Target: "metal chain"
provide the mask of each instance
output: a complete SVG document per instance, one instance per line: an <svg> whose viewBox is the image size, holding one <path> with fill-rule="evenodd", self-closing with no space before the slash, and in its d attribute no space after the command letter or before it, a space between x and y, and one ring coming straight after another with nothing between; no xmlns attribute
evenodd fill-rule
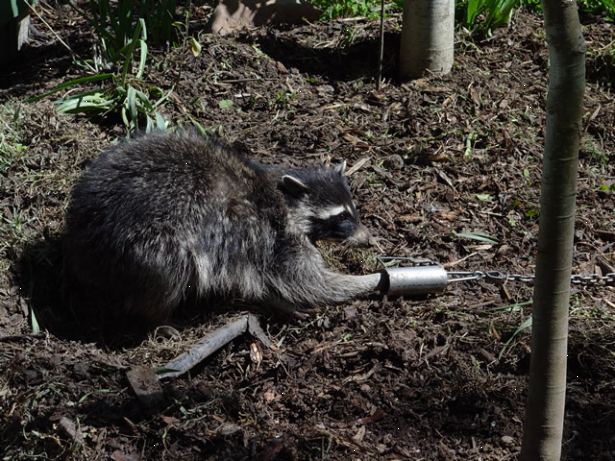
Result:
<svg viewBox="0 0 615 461"><path fill-rule="evenodd" d="M503 283L508 281L518 283L523 283L533 285L534 281L534 276L519 274L509 274L498 271L451 271L447 273L449 283L456 282L479 280L483 280L494 283ZM583 275L575 274L571 276L571 284L578 286L615 286L615 271L601 276L596 274L588 275ZM423 258L403 257L379 256L378 259L384 267L397 261L404 261L409 265L414 267L423 266L437 266L438 264L428 259Z"/></svg>
<svg viewBox="0 0 615 461"><path fill-rule="evenodd" d="M575 285L582 285L586 286L591 285L611 285L615 286L615 272L611 273L608 273L602 276L594 274L590 275L573 275L571 278L571 283Z"/></svg>
<svg viewBox="0 0 615 461"><path fill-rule="evenodd" d="M507 274L503 272L495 271L475 271L471 272L448 272L449 282L456 282L476 280L484 280L490 282L502 283L508 281L520 283L524 283L532 285L534 282L534 276L518 274ZM596 274L588 275L578 275L576 274L571 276L571 284L579 286L604 286L611 285L615 286L615 272L600 276Z"/></svg>
<svg viewBox="0 0 615 461"><path fill-rule="evenodd" d="M390 256L378 256L377 258L383 267L386 267L402 261L406 262L408 266L414 267L435 266L440 265L426 258L419 258L403 256L394 257Z"/></svg>

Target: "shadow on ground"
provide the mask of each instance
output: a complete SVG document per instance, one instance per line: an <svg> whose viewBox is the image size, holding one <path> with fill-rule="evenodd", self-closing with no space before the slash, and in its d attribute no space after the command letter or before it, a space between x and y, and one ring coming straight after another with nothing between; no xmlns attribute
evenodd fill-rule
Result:
<svg viewBox="0 0 615 461"><path fill-rule="evenodd" d="M102 346L115 347L136 345L145 338L148 330L141 321L126 316L121 318L107 318L104 312L96 312L70 306L65 301L62 273L62 236L53 235L28 243L24 248L15 268L17 279L23 293L30 301L31 313L39 327L62 339L96 343Z"/></svg>
<svg viewBox="0 0 615 461"><path fill-rule="evenodd" d="M359 39L346 46L341 45L329 47L317 48L303 45L295 40L271 32L257 40L262 51L288 68L297 68L301 73L321 76L330 81L349 81L367 77L376 77L378 73L378 60L380 44L378 37ZM383 75L387 78L396 78L397 64L400 35L396 33L385 33L383 68Z"/></svg>
<svg viewBox="0 0 615 461"><path fill-rule="evenodd" d="M22 255L15 266L15 271L22 295L28 299L31 309L30 322L33 322L32 313L41 330L46 330L58 338L86 342L93 342L100 346L113 349L139 345L158 325L147 321L143 316L121 314L113 314L108 310L101 308L100 303L93 302L97 307L89 307L85 305L71 305L65 293L75 292L79 287L65 287L62 275L62 237L58 235L44 237L27 244L22 251ZM172 318L164 323L179 330L199 324L214 322L219 315L249 311L266 316L271 320L289 321L293 319L280 312L257 308L251 304L231 302L222 298L212 298L202 301L190 295L177 309ZM87 295L78 299L89 299Z"/></svg>

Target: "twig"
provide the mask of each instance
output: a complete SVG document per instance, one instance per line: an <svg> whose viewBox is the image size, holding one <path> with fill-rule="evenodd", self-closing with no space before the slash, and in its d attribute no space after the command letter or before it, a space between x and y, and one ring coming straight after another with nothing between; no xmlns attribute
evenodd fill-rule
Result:
<svg viewBox="0 0 615 461"><path fill-rule="evenodd" d="M59 35L42 17L34 7L27 2L25 2L31 12L32 13L37 16L37 17L49 30L64 47L68 50L73 58L75 54L68 44L65 42L63 40Z"/></svg>
<svg viewBox="0 0 615 461"><path fill-rule="evenodd" d="M360 159L353 165L353 166L346 171L346 176L350 176L356 172L370 161L370 157L364 157Z"/></svg>
<svg viewBox="0 0 615 461"><path fill-rule="evenodd" d="M257 81L273 81L280 80L280 78L265 78L256 77L252 78L241 78L237 79L221 80L214 83L219 84L243 83Z"/></svg>
<svg viewBox="0 0 615 461"><path fill-rule="evenodd" d="M383 63L384 49L384 0L381 0L380 21L380 46L378 64L377 90L380 90L382 82Z"/></svg>
<svg viewBox="0 0 615 461"><path fill-rule="evenodd" d="M465 261L470 258L474 257L479 253L475 252L474 252L469 254L462 258L455 261L443 264L443 267L447 269L454 267Z"/></svg>
<svg viewBox="0 0 615 461"><path fill-rule="evenodd" d="M265 332L260 325L257 317L248 313L247 326L248 332L254 337L259 340L267 347L272 350L277 350L278 348L270 341Z"/></svg>
<svg viewBox="0 0 615 461"><path fill-rule="evenodd" d="M31 341L46 336L42 333L33 333L31 334L26 334L8 335L0 336L0 342L26 341Z"/></svg>

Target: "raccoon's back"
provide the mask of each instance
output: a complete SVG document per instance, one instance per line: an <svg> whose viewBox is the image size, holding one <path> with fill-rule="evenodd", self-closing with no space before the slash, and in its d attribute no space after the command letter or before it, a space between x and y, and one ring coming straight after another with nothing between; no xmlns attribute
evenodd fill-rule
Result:
<svg viewBox="0 0 615 461"><path fill-rule="evenodd" d="M106 151L91 163L74 187L68 215L68 228L74 224L80 227L86 223L72 222L82 216L95 225L111 224L113 220L125 228L133 223L139 226L146 223L150 226L157 227L181 217L188 217L197 205L210 204L217 198L228 196L229 184L250 173L242 161L222 146L208 142L193 135L183 134L179 135L150 135Z"/></svg>
<svg viewBox="0 0 615 461"><path fill-rule="evenodd" d="M251 259L256 268L267 267L276 236L284 232L285 222L284 201L269 173L246 161L227 146L207 141L193 134L173 134L150 135L111 149L92 162L74 187L67 215L65 242L65 271L70 283L84 288L85 297L92 293L104 298L100 303L122 311L131 310L152 314L156 311L163 317L172 311L190 289L230 291L234 288L229 280L237 279L242 264ZM118 293L111 300L109 291Z"/></svg>

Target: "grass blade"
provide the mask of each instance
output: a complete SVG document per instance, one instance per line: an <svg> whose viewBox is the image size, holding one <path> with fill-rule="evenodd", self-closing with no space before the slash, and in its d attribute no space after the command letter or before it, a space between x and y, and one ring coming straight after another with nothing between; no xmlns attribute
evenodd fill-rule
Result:
<svg viewBox="0 0 615 461"><path fill-rule="evenodd" d="M147 39L147 31L145 22L143 18L139 18L139 22L142 31L141 36L141 40L139 41L140 53L140 57L138 69L136 76L137 79L141 79L145 68L145 65L148 52Z"/></svg>
<svg viewBox="0 0 615 461"><path fill-rule="evenodd" d="M498 355L498 360L500 360L508 349L509 349L510 345L515 338L521 333L526 330L530 329L532 325L532 318L533 317L529 316L522 322L512 335L506 342Z"/></svg>
<svg viewBox="0 0 615 461"><path fill-rule="evenodd" d="M494 237L482 232L463 232L459 233L454 231L454 235L461 238L464 238L490 244L497 244L498 240Z"/></svg>
<svg viewBox="0 0 615 461"><path fill-rule="evenodd" d="M54 87L48 91L43 93L39 95L33 96L27 99L26 102L30 103L39 101L50 95L63 90L67 89L86 83L90 83L110 79L113 77L113 73L102 73L98 74L76 78L62 83Z"/></svg>
<svg viewBox="0 0 615 461"><path fill-rule="evenodd" d="M61 113L96 113L105 112L113 108L114 104L113 100L109 99L104 93L96 91L98 92L81 93L56 102L57 106L57 110Z"/></svg>
<svg viewBox="0 0 615 461"><path fill-rule="evenodd" d="M41 329L35 313L33 309L31 307L30 310L30 318L31 330L33 334L37 334L41 332Z"/></svg>

